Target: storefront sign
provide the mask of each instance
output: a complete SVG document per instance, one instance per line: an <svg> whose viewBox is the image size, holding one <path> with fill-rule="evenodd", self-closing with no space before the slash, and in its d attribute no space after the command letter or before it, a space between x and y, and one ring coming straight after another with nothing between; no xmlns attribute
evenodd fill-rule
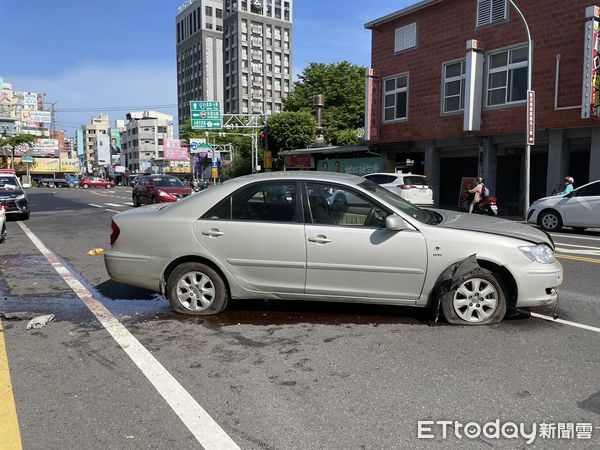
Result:
<svg viewBox="0 0 600 450"><path fill-rule="evenodd" d="M23 110L21 113L21 120L24 122L30 122L51 123L51 111L37 111Z"/></svg>
<svg viewBox="0 0 600 450"><path fill-rule="evenodd" d="M286 169L312 169L314 166L313 158L308 154L301 155L284 155L284 162Z"/></svg>
<svg viewBox="0 0 600 450"><path fill-rule="evenodd" d="M180 140L178 139L164 139L164 159L172 161L185 161L189 159L187 147L181 147Z"/></svg>
<svg viewBox="0 0 600 450"><path fill-rule="evenodd" d="M323 160L318 162L317 170L324 171L346 173L361 176L371 173L383 171L384 163L382 157L369 157L365 158L356 158L334 159L329 159Z"/></svg>
<svg viewBox="0 0 600 450"><path fill-rule="evenodd" d="M527 145L535 145L535 91L527 91Z"/></svg>
<svg viewBox="0 0 600 450"><path fill-rule="evenodd" d="M381 105L381 75L380 71L373 69L367 69L366 88L365 117L365 141L376 140L379 136L380 115Z"/></svg>
<svg viewBox="0 0 600 450"><path fill-rule="evenodd" d="M600 55L599 50L600 44L599 40L600 36L600 8L595 6L591 6L586 9L586 16L588 19L585 30L584 55L583 87L582 98L582 108L581 117L585 119L594 118L598 118L600 114Z"/></svg>

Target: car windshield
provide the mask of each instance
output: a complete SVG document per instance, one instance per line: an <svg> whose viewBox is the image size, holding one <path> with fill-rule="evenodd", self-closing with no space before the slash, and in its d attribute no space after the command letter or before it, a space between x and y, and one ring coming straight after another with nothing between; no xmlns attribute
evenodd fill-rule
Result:
<svg viewBox="0 0 600 450"><path fill-rule="evenodd" d="M161 177L159 178L155 178L153 179L154 183L156 186L165 187L181 187L185 186L183 184L178 178L174 177Z"/></svg>
<svg viewBox="0 0 600 450"><path fill-rule="evenodd" d="M358 184L361 187L372 193L376 197L400 210L411 217L423 223L430 224L434 224L438 222L437 217L432 213L416 206L390 191L369 180L365 180Z"/></svg>
<svg viewBox="0 0 600 450"><path fill-rule="evenodd" d="M19 183L16 177L12 176L0 176L0 188L5 189L16 189L19 187Z"/></svg>

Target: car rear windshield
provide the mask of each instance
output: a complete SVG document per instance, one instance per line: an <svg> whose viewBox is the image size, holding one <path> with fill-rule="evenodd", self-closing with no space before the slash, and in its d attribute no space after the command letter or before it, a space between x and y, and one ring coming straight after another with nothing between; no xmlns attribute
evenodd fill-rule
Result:
<svg viewBox="0 0 600 450"><path fill-rule="evenodd" d="M159 178L155 178L153 179L154 183L156 186L165 187L180 187L184 186L183 184L178 178L174 177L161 177Z"/></svg>
<svg viewBox="0 0 600 450"><path fill-rule="evenodd" d="M428 181L426 177L414 176L404 176L403 179L405 185L426 186L428 186Z"/></svg>
<svg viewBox="0 0 600 450"><path fill-rule="evenodd" d="M389 190L380 186L372 181L366 179L359 184L359 186L365 189L383 201L395 207L411 217L423 223L431 224L436 222L436 219L434 215L428 211L417 207Z"/></svg>

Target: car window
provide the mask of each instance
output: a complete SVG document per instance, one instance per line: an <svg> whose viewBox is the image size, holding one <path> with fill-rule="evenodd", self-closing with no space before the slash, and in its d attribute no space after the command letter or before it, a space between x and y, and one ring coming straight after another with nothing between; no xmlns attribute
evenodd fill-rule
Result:
<svg viewBox="0 0 600 450"><path fill-rule="evenodd" d="M431 213L414 205L388 190L368 180L364 180L358 185L371 193L376 197L398 209L413 218L423 223L434 223L435 216Z"/></svg>
<svg viewBox="0 0 600 450"><path fill-rule="evenodd" d="M428 186L428 181L426 177L418 176L404 176L403 179L403 184L407 185L418 186Z"/></svg>
<svg viewBox="0 0 600 450"><path fill-rule="evenodd" d="M600 196L600 182L598 182L587 186L585 186L577 190L577 197L581 197Z"/></svg>
<svg viewBox="0 0 600 450"><path fill-rule="evenodd" d="M297 191L295 182L270 182L255 184L238 191L207 212L202 218L214 220L254 221L269 222L282 222L287 223L298 222L297 211Z"/></svg>
<svg viewBox="0 0 600 450"><path fill-rule="evenodd" d="M385 220L390 213L359 192L343 187L325 183L307 183L307 195L313 224L358 227L385 227Z"/></svg>
<svg viewBox="0 0 600 450"><path fill-rule="evenodd" d="M163 187L181 187L185 186L183 184L178 178L174 177L156 177L152 179L152 180L156 186Z"/></svg>
<svg viewBox="0 0 600 450"><path fill-rule="evenodd" d="M395 182L393 181L397 178L395 176L391 176L383 174L374 174L376 175L371 175L365 176L365 178L378 184L385 184Z"/></svg>

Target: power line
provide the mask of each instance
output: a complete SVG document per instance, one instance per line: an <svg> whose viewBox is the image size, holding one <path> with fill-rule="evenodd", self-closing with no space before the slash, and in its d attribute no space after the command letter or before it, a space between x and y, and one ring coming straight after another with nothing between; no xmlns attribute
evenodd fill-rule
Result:
<svg viewBox="0 0 600 450"><path fill-rule="evenodd" d="M100 111L103 112L126 111L140 110L155 109L176 108L179 104L163 104L161 105L148 105L126 106L85 107L80 107L66 108L54 109L58 113L69 113L92 112Z"/></svg>

